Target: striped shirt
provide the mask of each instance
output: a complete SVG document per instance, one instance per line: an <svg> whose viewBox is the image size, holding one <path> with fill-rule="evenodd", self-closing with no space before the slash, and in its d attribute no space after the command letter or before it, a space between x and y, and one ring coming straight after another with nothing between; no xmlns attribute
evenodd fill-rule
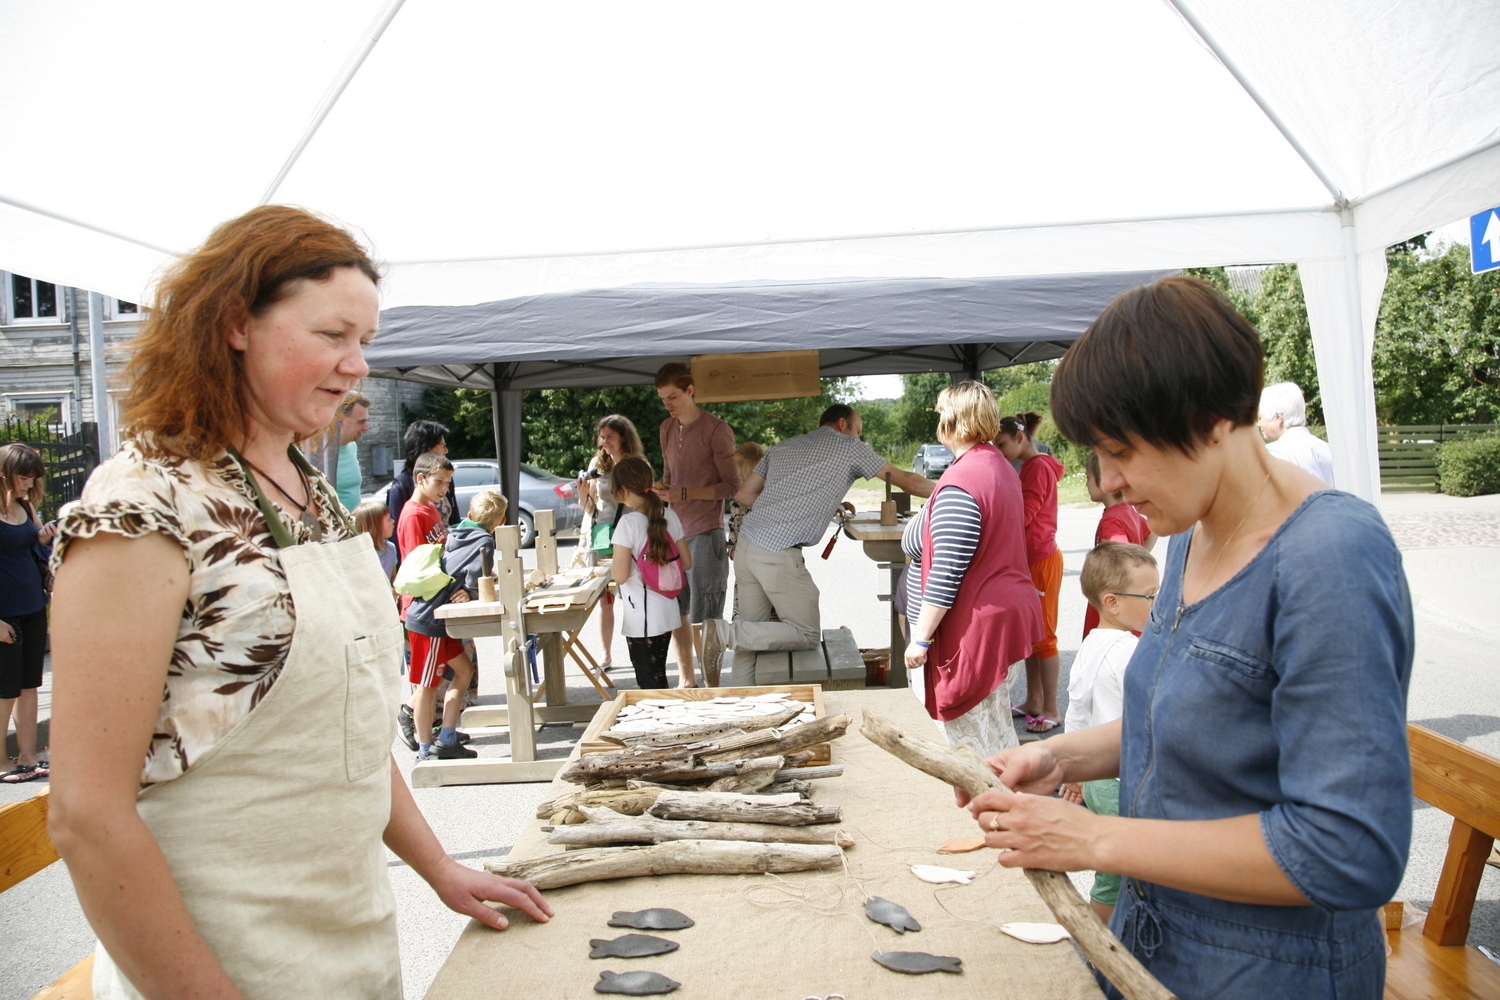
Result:
<svg viewBox="0 0 1500 1000"><path fill-rule="evenodd" d="M980 539L981 519L978 504L969 493L956 487L945 487L910 521L903 534L902 550L915 565L906 575L908 623L914 626L924 603L950 609L956 600L958 591ZM924 532L924 521L929 515L932 520L933 557L924 592L920 570Z"/></svg>

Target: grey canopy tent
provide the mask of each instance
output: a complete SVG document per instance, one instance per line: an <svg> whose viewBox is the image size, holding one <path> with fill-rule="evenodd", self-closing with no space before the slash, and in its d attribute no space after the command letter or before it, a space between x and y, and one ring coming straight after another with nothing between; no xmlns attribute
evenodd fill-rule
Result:
<svg viewBox="0 0 1500 1000"><path fill-rule="evenodd" d="M521 393L527 389L649 384L660 365L702 354L817 349L823 377L936 371L974 378L987 369L1060 357L1110 300L1126 289L1174 272L1158 270L1096 274L974 278L900 278L736 282L721 284L648 284L536 295L465 306L402 306L382 311L381 332L366 354L375 375L493 392L495 433L505 492L517 495L521 444Z"/></svg>

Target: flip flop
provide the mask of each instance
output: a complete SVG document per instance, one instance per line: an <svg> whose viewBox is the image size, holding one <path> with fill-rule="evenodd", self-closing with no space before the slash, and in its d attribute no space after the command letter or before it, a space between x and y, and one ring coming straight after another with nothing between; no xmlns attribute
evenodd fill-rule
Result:
<svg viewBox="0 0 1500 1000"><path fill-rule="evenodd" d="M49 775L49 770L43 763L32 765L18 765L15 769L0 775L0 781L9 784L13 784L32 781Z"/></svg>
<svg viewBox="0 0 1500 1000"><path fill-rule="evenodd" d="M1019 708L1012 702L1010 705L1011 714L1012 718L1023 718L1030 719L1031 717L1024 710Z"/></svg>
<svg viewBox="0 0 1500 1000"><path fill-rule="evenodd" d="M1052 720L1043 715L1032 716L1027 715L1026 730L1031 733L1044 734L1062 725L1060 721Z"/></svg>

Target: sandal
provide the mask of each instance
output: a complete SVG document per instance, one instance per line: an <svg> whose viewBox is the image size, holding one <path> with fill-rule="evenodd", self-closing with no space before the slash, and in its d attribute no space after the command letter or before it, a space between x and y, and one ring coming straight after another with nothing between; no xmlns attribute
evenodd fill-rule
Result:
<svg viewBox="0 0 1500 1000"><path fill-rule="evenodd" d="M0 775L0 783L13 784L32 781L49 775L49 770L45 763L40 762L33 765L18 764L15 769Z"/></svg>
<svg viewBox="0 0 1500 1000"><path fill-rule="evenodd" d="M1045 734L1062 725L1060 721L1052 720L1043 715L1032 716L1028 715L1026 719L1026 730L1031 733Z"/></svg>

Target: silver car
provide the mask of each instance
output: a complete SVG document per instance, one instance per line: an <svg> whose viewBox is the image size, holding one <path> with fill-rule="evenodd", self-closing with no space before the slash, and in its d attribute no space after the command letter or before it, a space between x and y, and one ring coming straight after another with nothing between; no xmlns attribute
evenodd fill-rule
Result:
<svg viewBox="0 0 1500 1000"><path fill-rule="evenodd" d="M925 444L919 448L914 457L912 469L915 473L931 479L937 479L947 470L954 460L953 452L941 444Z"/></svg>
<svg viewBox="0 0 1500 1000"><path fill-rule="evenodd" d="M576 482L523 463L520 467L520 498L516 505L522 547L531 547L535 538L534 512L540 509L555 510L557 534L575 533L582 521L583 514L576 495ZM472 497L483 490L500 490L500 468L497 460L487 459L453 460L454 471L453 483L460 514L466 517Z"/></svg>

